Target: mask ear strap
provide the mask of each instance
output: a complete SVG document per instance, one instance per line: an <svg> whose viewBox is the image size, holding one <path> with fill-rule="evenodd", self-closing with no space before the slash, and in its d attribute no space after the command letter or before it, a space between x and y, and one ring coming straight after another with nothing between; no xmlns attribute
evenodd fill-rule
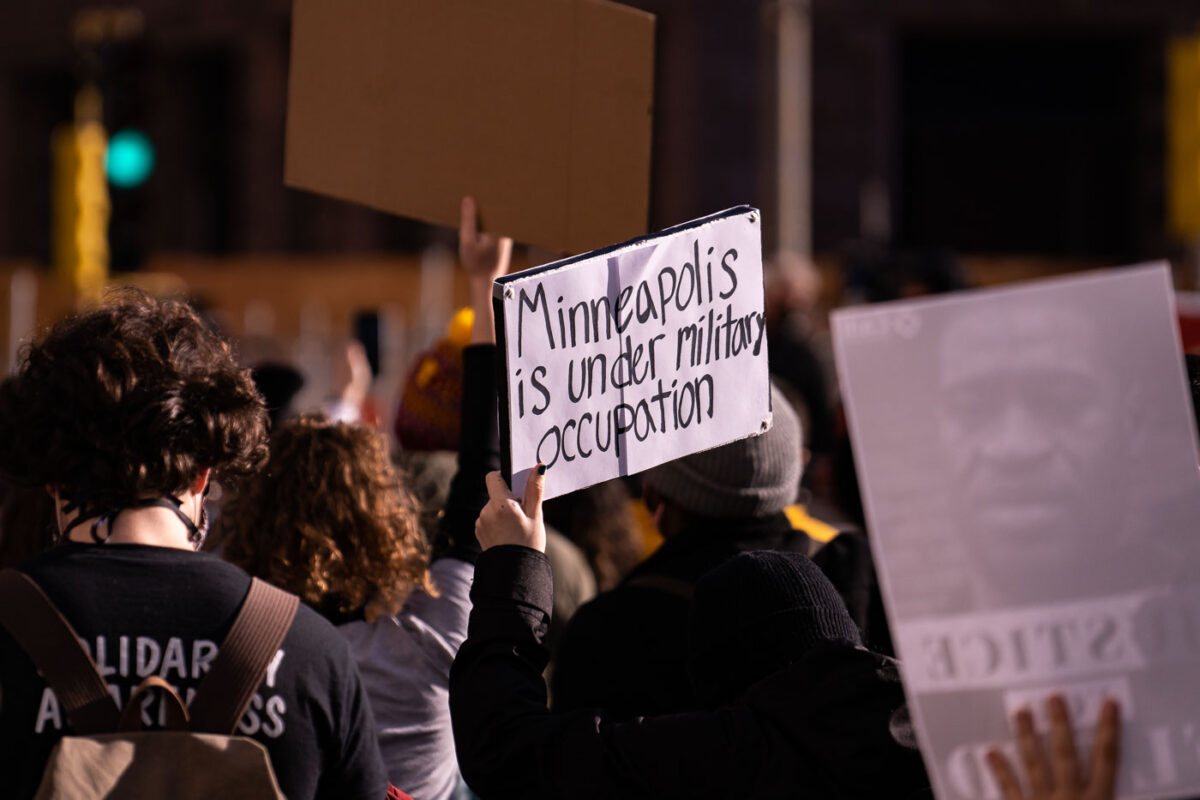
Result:
<svg viewBox="0 0 1200 800"><path fill-rule="evenodd" d="M193 520L182 511L182 500L171 495L164 494L160 497L142 499L130 507L132 508L159 507L167 508L175 513L187 528L190 540L194 541L201 536L200 529Z"/></svg>
<svg viewBox="0 0 1200 800"><path fill-rule="evenodd" d="M107 524L109 534L111 535L112 521L116 515L101 515L96 518L91 527L91 537L96 544L104 544L107 540L107 536L102 538L99 534L99 527L103 524Z"/></svg>
<svg viewBox="0 0 1200 800"><path fill-rule="evenodd" d="M61 539L67 539L71 530L83 523L91 515L87 509L87 501L76 497L74 498L65 498L66 502L61 509L64 516L76 511L80 512L72 519L66 523L60 534ZM95 529L93 529L93 539L96 535ZM55 498L57 501L57 494Z"/></svg>
<svg viewBox="0 0 1200 800"><path fill-rule="evenodd" d="M86 512L81 512L77 516L64 525L64 527L60 535L60 538L64 539L68 538L71 530L83 523L87 515Z"/></svg>
<svg viewBox="0 0 1200 800"><path fill-rule="evenodd" d="M93 515L83 503L71 502L62 508L65 513L78 509L79 513L75 517L65 524L60 536L61 541L68 539L71 531ZM106 521L111 522L111 515L101 514L94 521L91 528L92 539L98 543L103 543L104 539L99 536L98 531L99 526Z"/></svg>
<svg viewBox="0 0 1200 800"><path fill-rule="evenodd" d="M175 513L187 528L189 540L198 545L203 540L207 526L207 511L202 508L202 518L200 527L182 511L182 500L171 495L165 494L161 497L147 498L132 504L126 508L164 507ZM91 537L96 544L104 544L108 536L100 537L100 527L105 525L110 533L116 518L124 508L111 512L97 515L91 526ZM61 538L66 539L72 529L83 523L93 513L87 510L86 503L78 501L70 501L63 509L64 513L79 509L78 515L64 526ZM206 497L209 489L207 485L203 493Z"/></svg>

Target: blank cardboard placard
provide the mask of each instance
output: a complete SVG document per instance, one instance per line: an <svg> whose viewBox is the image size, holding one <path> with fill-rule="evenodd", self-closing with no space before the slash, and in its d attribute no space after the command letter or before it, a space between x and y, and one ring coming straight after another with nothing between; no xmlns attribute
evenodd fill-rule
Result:
<svg viewBox="0 0 1200 800"><path fill-rule="evenodd" d="M654 18L644 12L597 0L506 0L501 4L450 0L294 0L286 143L285 184L438 224L457 226L461 196L475 195L488 229L553 251L579 253L645 233L648 219Z"/></svg>

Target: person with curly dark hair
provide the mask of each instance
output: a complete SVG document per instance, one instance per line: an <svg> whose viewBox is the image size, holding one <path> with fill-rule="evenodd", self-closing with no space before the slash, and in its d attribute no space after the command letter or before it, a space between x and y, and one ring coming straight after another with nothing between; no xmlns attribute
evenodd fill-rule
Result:
<svg viewBox="0 0 1200 800"><path fill-rule="evenodd" d="M223 556L257 576L296 593L335 624L349 642L367 688L390 781L419 800L443 800L455 796L460 781L448 701L449 671L467 631L470 589L478 547L474 534L474 522L486 501L485 473L499 464L491 290L494 279L508 270L512 241L478 231L474 202L466 199L462 208L460 255L471 288L473 312L471 342L464 350L458 466L432 547L427 545L417 500L393 466L380 434L364 427L310 416L284 422L272 437L267 468L240 488L225 504L213 538Z"/></svg>
<svg viewBox="0 0 1200 800"><path fill-rule="evenodd" d="M383 436L362 425L332 421L321 415L307 415L284 422L271 437L268 466L226 500L212 540L223 558L272 583L295 594L336 624L359 619L372 623L382 616L397 614L414 589L436 595L429 578L429 548L421 531L418 503L394 469Z"/></svg>
<svg viewBox="0 0 1200 800"><path fill-rule="evenodd" d="M417 502L392 464L383 435L360 424L331 421L317 414L285 421L272 435L268 467L226 499L212 539L221 556L256 576L295 593L337 626L350 644L371 700L377 735L391 782L418 798L446 797L458 781L446 694L448 670L465 634L472 564L460 559L441 559L432 567Z"/></svg>
<svg viewBox="0 0 1200 800"><path fill-rule="evenodd" d="M228 343L208 328L187 305L131 290L114 294L105 305L60 322L26 352L15 376L0 386L0 476L19 485L43 487L54 497L60 545L20 565L71 623L120 707L150 675L164 678L188 701L209 669L250 588L250 575L214 557L197 551L207 529L204 498L211 479L242 479L260 467L266 455L265 410L247 371L238 368ZM265 746L281 789L290 798L379 798L388 790L365 692L346 643L319 615L301 607L236 730ZM68 711L9 633L0 627L0 753L0 779L7 797L33 797L53 745L73 728ZM166 699L150 694L141 705L144 724L162 723Z"/></svg>

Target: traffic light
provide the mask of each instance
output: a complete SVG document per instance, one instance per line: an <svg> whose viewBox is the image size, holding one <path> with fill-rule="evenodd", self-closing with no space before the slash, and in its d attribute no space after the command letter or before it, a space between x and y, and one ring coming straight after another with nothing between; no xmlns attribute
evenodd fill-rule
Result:
<svg viewBox="0 0 1200 800"><path fill-rule="evenodd" d="M108 181L108 195L114 209L108 224L108 244L114 271L136 270L143 262L149 247L149 199L146 195L146 183L154 171L155 151L146 130L146 75L149 69L143 33L143 13L132 7L108 7L90 11L97 21L84 26L90 39L86 46L97 84L104 98L103 122L108 131L108 150L104 166Z"/></svg>
<svg viewBox="0 0 1200 800"><path fill-rule="evenodd" d="M144 64L141 46L142 12L132 8L95 8L82 10L73 18L72 31L82 86L76 96L73 120L57 128L53 135L53 256L57 272L83 296L98 296L111 269L126 270L140 266L145 248L143 185L154 170L155 154L151 141L141 129Z"/></svg>
<svg viewBox="0 0 1200 800"><path fill-rule="evenodd" d="M155 157L153 145L145 134L134 128L125 128L114 133L109 141L105 163L105 169L108 180L113 186L123 189L134 189L144 183L153 170Z"/></svg>

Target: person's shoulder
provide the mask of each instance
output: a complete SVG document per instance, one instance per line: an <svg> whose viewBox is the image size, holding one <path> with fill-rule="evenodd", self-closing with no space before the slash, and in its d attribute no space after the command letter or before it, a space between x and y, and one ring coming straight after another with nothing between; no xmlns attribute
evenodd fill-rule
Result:
<svg viewBox="0 0 1200 800"><path fill-rule="evenodd" d="M87 546L72 544L64 544L34 555L15 565L15 569L33 577L49 568L53 568L64 562L78 559L80 554L84 553Z"/></svg>
<svg viewBox="0 0 1200 800"><path fill-rule="evenodd" d="M598 594L580 607L576 613L599 615L614 613L619 613L637 608L641 604L642 594L646 588L638 583L631 583L627 580L614 587Z"/></svg>
<svg viewBox="0 0 1200 800"><path fill-rule="evenodd" d="M475 568L474 564L455 557L446 557L438 559L432 563L429 569L431 577L440 594L448 592L457 598L459 596L465 598L469 596L469 589L474 577ZM410 597L409 602L422 597L430 596L418 588Z"/></svg>
<svg viewBox="0 0 1200 800"><path fill-rule="evenodd" d="M331 622L301 600L284 640L284 647L301 650L307 658L321 658L345 661L350 659L349 649L345 639ZM203 576L206 584L244 597L252 577L246 570L215 555L207 553L191 553L180 551L184 562Z"/></svg>
<svg viewBox="0 0 1200 800"><path fill-rule="evenodd" d="M283 646L299 650L307 661L322 661L336 668L343 664L353 662L350 645L345 635L327 619L301 601Z"/></svg>
<svg viewBox="0 0 1200 800"><path fill-rule="evenodd" d="M185 582L193 577L221 588L245 590L251 577L242 569L209 553L199 553L185 549L147 545L114 545L77 542L64 542L17 565L17 569L41 584L43 580L55 584L75 584L83 577L96 578L107 575L116 579L135 573L153 584L156 580Z"/></svg>
<svg viewBox="0 0 1200 800"><path fill-rule="evenodd" d="M567 629L579 636L581 631L596 631L606 629L639 630L652 620L664 615L674 617L685 613L689 605L690 584L667 576L652 573L633 577L611 589L600 593L579 607L568 623Z"/></svg>
<svg viewBox="0 0 1200 800"><path fill-rule="evenodd" d="M168 565L184 565L202 570L212 570L249 577L245 571L211 553L195 551L188 549L141 544L109 543L94 544L71 541L63 543L29 558L17 565L17 569L31 574L35 572L67 565L101 565L107 563L154 563Z"/></svg>
<svg viewBox="0 0 1200 800"><path fill-rule="evenodd" d="M888 657L845 642L828 641L815 646L797 661L758 682L747 691L741 703L774 720L814 747L827 735L858 731L857 741L864 747L875 746L882 752L891 748L915 750L915 739L911 734L901 735L900 727L908 722L905 700L896 662ZM798 727L795 720L806 720Z"/></svg>
<svg viewBox="0 0 1200 800"><path fill-rule="evenodd" d="M748 705L769 709L773 716L782 708L803 708L812 714L829 714L848 723L856 717L866 720L885 719L883 730L887 728L886 721L905 700L896 662L892 659L847 642L830 641L818 644L798 660L756 684L747 691L745 700Z"/></svg>
<svg viewBox="0 0 1200 800"><path fill-rule="evenodd" d="M339 641L343 639L336 626L317 611L301 601L292 624L291 633L309 640L320 642L331 641Z"/></svg>

